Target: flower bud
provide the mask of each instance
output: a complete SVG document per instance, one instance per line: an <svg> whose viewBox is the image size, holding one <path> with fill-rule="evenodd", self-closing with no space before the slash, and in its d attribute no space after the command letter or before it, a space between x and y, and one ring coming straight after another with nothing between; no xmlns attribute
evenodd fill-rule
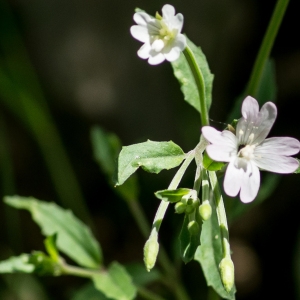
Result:
<svg viewBox="0 0 300 300"><path fill-rule="evenodd" d="M175 206L175 213L176 213L180 214L185 212L186 210L186 204L185 204L181 202L177 202Z"/></svg>
<svg viewBox="0 0 300 300"><path fill-rule="evenodd" d="M199 209L199 213L203 221L204 221L208 220L211 216L212 212L212 209L210 204L208 200L206 200L200 205Z"/></svg>
<svg viewBox="0 0 300 300"><path fill-rule="evenodd" d="M195 206L194 208L193 204L189 205L186 205L186 211L185 209L186 214L188 214L192 213L195 209Z"/></svg>
<svg viewBox="0 0 300 300"><path fill-rule="evenodd" d="M189 232L191 235L195 235L199 234L199 230L200 230L198 223L194 220L192 222L191 220L188 224L188 228Z"/></svg>
<svg viewBox="0 0 300 300"><path fill-rule="evenodd" d="M234 284L234 265L231 259L231 258L226 257L222 259L219 265L220 273L222 282L225 289L228 293L230 292Z"/></svg>
<svg viewBox="0 0 300 300"><path fill-rule="evenodd" d="M147 271L149 271L153 268L155 264L159 249L159 243L158 243L156 238L150 236L150 237L147 241L144 247L144 261Z"/></svg>

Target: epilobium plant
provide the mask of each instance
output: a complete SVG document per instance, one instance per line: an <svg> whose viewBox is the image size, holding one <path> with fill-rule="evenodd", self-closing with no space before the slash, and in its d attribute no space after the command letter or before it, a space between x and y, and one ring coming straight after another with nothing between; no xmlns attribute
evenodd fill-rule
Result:
<svg viewBox="0 0 300 300"><path fill-rule="evenodd" d="M160 281L177 300L190 300L189 294L180 280L175 267L159 242L159 231L169 204L174 206L174 212L182 217L182 225L177 246L184 264L194 260L200 264L207 282L222 299L235 300L234 268L230 243L226 212L217 175L222 175L227 162L224 184L225 193L233 197L240 193L241 202L251 202L259 195L260 181L260 169L277 173L299 173L299 160L290 156L300 152L300 142L294 138L288 137L267 138L276 118L277 110L275 104L266 99L257 97L257 88L262 89L262 70L266 70L267 60L275 37L274 33L279 26L286 8L287 0L279 0L270 23L274 30L268 30L252 73L245 100L242 104L242 117L237 121L236 126L228 126L229 130L219 131L209 126L209 111L212 100L212 88L213 78L203 51L181 33L183 22L183 14L176 14L173 6L167 4L162 7L162 16L157 13L155 18L140 10L134 14L134 21L138 24L131 27L132 36L145 44L138 51L139 58L148 59L149 64L156 65L166 60L170 62L181 87L185 100L200 113L202 134L199 138L199 143L190 151L186 153L172 141L155 142L150 140L121 148L117 137L98 128L92 131L92 139L96 158L107 177L115 179L116 192L126 201L146 240L144 248L144 268L131 273L123 266L113 261L108 267L104 265L100 246L89 229L69 211L50 203L44 203L33 198L13 197L6 197L4 202L16 208L28 210L46 237L45 243L46 253L39 251L10 258L0 264L0 273L9 273L22 272L56 276L70 275L88 278L94 285L94 290L87 289L74 299L104 299L127 300L135 299L137 295L146 299L163 299L148 289L140 282ZM159 200L159 206L151 228L138 202L137 184L134 173L140 168L154 174L180 166L172 181L166 189L156 191L155 195ZM187 186L180 186L181 180L192 161L196 164L195 180ZM78 266L71 266L62 258L60 252L72 259ZM273 75L270 71L263 76L272 82ZM156 273L154 269L158 261L161 273ZM257 99L262 106L260 112ZM194 132L200 132L198 127ZM151 271L151 277L147 271Z"/></svg>

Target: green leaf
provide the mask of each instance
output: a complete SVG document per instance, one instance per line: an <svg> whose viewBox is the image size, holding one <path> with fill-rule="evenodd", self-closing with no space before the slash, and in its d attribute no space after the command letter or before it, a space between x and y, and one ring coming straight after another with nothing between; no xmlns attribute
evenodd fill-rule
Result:
<svg viewBox="0 0 300 300"><path fill-rule="evenodd" d="M197 87L193 75L191 71L188 63L183 53L181 53L179 59L171 63L173 68L175 77L177 78L181 86L181 89L184 95L184 100L188 102L192 106L199 112L201 113L200 106L200 101ZM205 94L207 103L207 107L209 111L212 99L212 87L214 75L210 71L206 58L201 49L195 45L186 37L188 46L190 47L194 54L198 65L202 73L204 79L205 87Z"/></svg>
<svg viewBox="0 0 300 300"><path fill-rule="evenodd" d="M120 185L124 183L140 166L146 171L153 173L158 173L164 169L169 169L173 168L177 166L182 162L185 157L183 150L177 145L171 141L167 142L156 142L148 140L147 142L132 145L123 147L119 155L118 162L116 181L116 185Z"/></svg>
<svg viewBox="0 0 300 300"><path fill-rule="evenodd" d="M91 138L94 155L95 160L97 161L103 173L108 177L108 183L112 186L114 186L113 179L113 175L115 171L115 166L117 161L118 155L121 149L121 142L115 134L103 130L100 126L96 126L91 129ZM116 189L113 190L118 193L123 199L128 200L137 199L138 197L139 190L136 176L131 176L123 185Z"/></svg>
<svg viewBox="0 0 300 300"><path fill-rule="evenodd" d="M212 171L216 171L220 170L224 167L225 163L221 162L213 161L207 154L205 150L203 157L203 165L206 170Z"/></svg>
<svg viewBox="0 0 300 300"><path fill-rule="evenodd" d="M180 246L180 253L183 261L186 263L190 262L194 257L196 251L200 243L201 224L200 222L200 226L198 222L199 230L199 231L193 234L189 231L188 226L189 222L190 222L188 213L186 214L184 218L184 219L181 231L179 236Z"/></svg>
<svg viewBox="0 0 300 300"><path fill-rule="evenodd" d="M93 148L93 152L95 160L99 163L99 165L104 173L109 176L112 176L114 172L115 166L116 161L121 148L121 143L119 139L115 134L108 132L104 131L101 127L96 126L91 129L91 139Z"/></svg>
<svg viewBox="0 0 300 300"><path fill-rule="evenodd" d="M167 190L169 189L158 191L155 194L155 196L159 199L167 202L174 203L179 201L183 198L182 197L190 193L191 191L191 189L185 188L178 188L180 189L172 190Z"/></svg>
<svg viewBox="0 0 300 300"><path fill-rule="evenodd" d="M89 283L77 291L71 299L72 300L109 300L103 293L96 289L93 283Z"/></svg>
<svg viewBox="0 0 300 300"><path fill-rule="evenodd" d="M96 288L103 293L106 297L118 300L130 300L135 298L136 294L136 289L132 282L131 278L127 272L125 268L118 263L114 261L109 267L106 273L101 274L93 276L93 280Z"/></svg>
<svg viewBox="0 0 300 300"><path fill-rule="evenodd" d="M220 230L217 219L216 210L214 203L212 203L212 214L211 218L203 222L201 236L200 240L202 244L198 248L195 254L195 260L200 263L208 286L212 286L217 293L223 298L232 300L235 299L234 292L235 294L235 288L232 289L230 293L226 292L221 281L219 270L219 264L222 259L222 248L220 236Z"/></svg>
<svg viewBox="0 0 300 300"><path fill-rule="evenodd" d="M17 209L27 209L31 214L33 219L41 228L43 235L48 236L57 233L57 248L80 265L86 267L93 268L97 268L101 265L102 259L100 246L93 236L90 230L87 226L74 216L72 212L64 209L53 203L42 202L31 197L24 197L16 196L8 197L8 196L4 198L5 203Z"/></svg>
<svg viewBox="0 0 300 300"><path fill-rule="evenodd" d="M128 272L132 279L135 285L140 286L144 286L160 279L161 279L162 276L159 271L155 268L153 268L150 273L145 269L145 265L141 263L132 263L125 266L127 272Z"/></svg>
<svg viewBox="0 0 300 300"><path fill-rule="evenodd" d="M17 272L24 273L33 273L35 268L33 267L35 266L29 263L29 259L30 255L28 254L22 254L19 256L15 256L11 257L8 259L0 262L0 273L19 273Z"/></svg>

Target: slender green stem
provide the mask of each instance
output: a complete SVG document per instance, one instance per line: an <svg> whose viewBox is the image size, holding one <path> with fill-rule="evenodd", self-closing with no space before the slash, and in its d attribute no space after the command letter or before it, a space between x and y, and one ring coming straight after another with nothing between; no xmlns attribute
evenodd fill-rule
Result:
<svg viewBox="0 0 300 300"><path fill-rule="evenodd" d="M277 34L287 7L290 0L278 0L276 5L268 27L264 37L254 65L246 92L246 95L251 95L255 97L258 91L259 86L263 72L265 66L270 54L272 48Z"/></svg>
<svg viewBox="0 0 300 300"><path fill-rule="evenodd" d="M149 300L165 300L165 299L149 290L139 286L138 288L137 286L137 291L139 295L143 297L144 299Z"/></svg>
<svg viewBox="0 0 300 300"><path fill-rule="evenodd" d="M205 93L205 84L203 76L201 71L196 61L194 54L189 46L187 45L183 52L186 58L194 77L198 91L200 102L201 120L202 126L209 125L209 119L206 100Z"/></svg>
<svg viewBox="0 0 300 300"><path fill-rule="evenodd" d="M151 228L151 227L141 206L138 200L136 199L131 199L130 201L126 201L131 213L133 216L142 234L145 238L148 238Z"/></svg>
<svg viewBox="0 0 300 300"><path fill-rule="evenodd" d="M224 242L222 242L223 252L223 255L226 256L230 255L229 244L229 239L228 226L225 208L224 205L223 198L220 189L216 174L214 171L209 171L209 176L212 188L214 194L214 198L216 203L216 209L218 221L219 227L220 225L220 230L222 237L222 241L226 239L228 243Z"/></svg>

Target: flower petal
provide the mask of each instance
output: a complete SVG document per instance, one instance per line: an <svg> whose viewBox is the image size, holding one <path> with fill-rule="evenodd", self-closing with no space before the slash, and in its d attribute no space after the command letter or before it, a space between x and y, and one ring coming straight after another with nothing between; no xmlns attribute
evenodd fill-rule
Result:
<svg viewBox="0 0 300 300"><path fill-rule="evenodd" d="M165 60L165 56L161 53L156 53L158 54L153 55L153 53L150 53L150 58L149 56L148 63L151 65L156 65L161 63Z"/></svg>
<svg viewBox="0 0 300 300"><path fill-rule="evenodd" d="M207 141L208 140L210 143L214 144L218 144L218 145L226 143L227 140L230 145L235 145L236 147L236 143L237 141L235 135L231 132L227 130L222 131L222 132L217 130L213 127L209 126L203 126L201 130L203 135Z"/></svg>
<svg viewBox="0 0 300 300"><path fill-rule="evenodd" d="M259 158L255 157L253 160L257 166L261 169L272 172L276 173L285 174L292 173L299 167L299 163L295 158L272 154L268 154L264 156Z"/></svg>
<svg viewBox="0 0 300 300"><path fill-rule="evenodd" d="M140 58L145 59L149 58L150 56L150 52L152 49L150 44L149 43L145 43L138 51L137 53Z"/></svg>
<svg viewBox="0 0 300 300"><path fill-rule="evenodd" d="M148 13L142 12L138 12L134 14L133 18L135 22L139 25L141 25L146 26L150 21L154 19L154 18L147 14Z"/></svg>
<svg viewBox="0 0 300 300"><path fill-rule="evenodd" d="M178 47L182 52L186 47L187 43L186 41L186 37L182 34L178 34L178 35L174 41L173 46L176 47Z"/></svg>
<svg viewBox="0 0 300 300"><path fill-rule="evenodd" d="M255 198L257 195L260 185L260 173L258 168L254 163L250 161L248 164L247 172L244 172L242 178L241 185L240 198L242 202L247 203L252 202Z"/></svg>
<svg viewBox="0 0 300 300"><path fill-rule="evenodd" d="M132 25L130 29L131 34L133 37L141 42L146 43L144 42L149 42L150 37L148 31L146 27L139 25Z"/></svg>
<svg viewBox="0 0 300 300"><path fill-rule="evenodd" d="M180 54L180 49L177 47L173 47L168 53L164 53L166 59L171 62L177 60L179 58Z"/></svg>
<svg viewBox="0 0 300 300"><path fill-rule="evenodd" d="M236 130L240 145L248 145L259 144L265 139L274 123L277 115L277 109L274 103L269 102L265 103L259 113L258 108L259 108L258 103L253 97L247 96L243 102L242 109L242 113L243 117L239 120L237 126L237 130Z"/></svg>
<svg viewBox="0 0 300 300"><path fill-rule="evenodd" d="M300 143L297 139L289 137L272 137L274 138L269 138L265 140L259 145L255 148L255 155L270 155L268 154L281 155L288 156L296 154L300 151Z"/></svg>
<svg viewBox="0 0 300 300"><path fill-rule="evenodd" d="M163 49L165 45L163 41L160 39L158 39L154 41L151 46L152 46L152 49L157 52L159 52Z"/></svg>
<svg viewBox="0 0 300 300"><path fill-rule="evenodd" d="M234 162L235 161L231 161L228 165L225 175L223 185L225 193L229 196L234 197L239 193L241 187L242 181L242 177L243 169L239 169L235 167Z"/></svg>
<svg viewBox="0 0 300 300"><path fill-rule="evenodd" d="M175 15L175 8L171 5L167 4L163 6L162 11L163 19L169 20L170 19L174 17Z"/></svg>

